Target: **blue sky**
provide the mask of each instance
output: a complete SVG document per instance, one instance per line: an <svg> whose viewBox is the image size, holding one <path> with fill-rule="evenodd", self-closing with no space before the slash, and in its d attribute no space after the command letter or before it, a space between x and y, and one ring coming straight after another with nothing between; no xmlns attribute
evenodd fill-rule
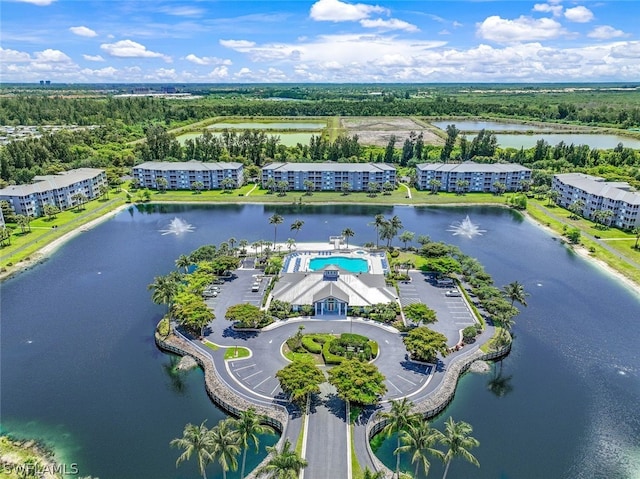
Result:
<svg viewBox="0 0 640 479"><path fill-rule="evenodd" d="M347 2L339 0L296 1L271 1L58 0L2 0L0 7L0 81L5 82L33 82L46 79L55 82L267 83L272 82L543 82L640 81L640 1L581 1L555 0L537 1L444 0Z"/></svg>

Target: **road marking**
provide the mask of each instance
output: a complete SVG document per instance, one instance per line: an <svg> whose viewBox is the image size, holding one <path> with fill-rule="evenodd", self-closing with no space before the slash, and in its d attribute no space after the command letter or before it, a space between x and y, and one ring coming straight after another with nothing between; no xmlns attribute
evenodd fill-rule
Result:
<svg viewBox="0 0 640 479"><path fill-rule="evenodd" d="M258 374L262 373L262 370L258 371L244 378L241 378L246 381L246 380L251 378L252 377L257 375Z"/></svg>
<svg viewBox="0 0 640 479"><path fill-rule="evenodd" d="M416 383L413 382L401 376L397 376L398 378L403 380L414 386L416 386Z"/></svg>
<svg viewBox="0 0 640 479"><path fill-rule="evenodd" d="M388 379L387 378L387 382L395 389L401 394L402 392L402 390L401 390L397 387Z"/></svg>
<svg viewBox="0 0 640 479"><path fill-rule="evenodd" d="M268 341L270 342L267 343L271 344L273 340L272 339Z"/></svg>
<svg viewBox="0 0 640 479"><path fill-rule="evenodd" d="M266 376L268 377L262 381L254 386L255 390L256 389L271 378L270 376Z"/></svg>
<svg viewBox="0 0 640 479"><path fill-rule="evenodd" d="M272 389L271 395L273 396L278 388L279 387L279 383L278 386L277 384L273 390Z"/></svg>
<svg viewBox="0 0 640 479"><path fill-rule="evenodd" d="M388 344L389 344L389 342L386 338L385 340L385 343Z"/></svg>
<svg viewBox="0 0 640 479"><path fill-rule="evenodd" d="M255 362L254 364L249 365L237 368L234 367L233 369L235 372L240 371L244 369L245 369L256 366ZM234 363L233 363L234 365L236 364Z"/></svg>

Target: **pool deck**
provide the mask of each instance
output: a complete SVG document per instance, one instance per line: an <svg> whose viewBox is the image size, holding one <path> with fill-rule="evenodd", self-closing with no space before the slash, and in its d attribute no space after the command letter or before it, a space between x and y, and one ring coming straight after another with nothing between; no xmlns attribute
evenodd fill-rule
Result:
<svg viewBox="0 0 640 479"><path fill-rule="evenodd" d="M311 259L316 258L328 259L332 256L367 260L369 268L368 274L384 274L388 269L388 264L385 253L370 252L357 245L349 245L349 248L343 245L339 248L335 248L333 244L326 243L299 243L296 248L292 248L290 253L286 257L283 266L282 273L291 273L311 271L310 264Z"/></svg>

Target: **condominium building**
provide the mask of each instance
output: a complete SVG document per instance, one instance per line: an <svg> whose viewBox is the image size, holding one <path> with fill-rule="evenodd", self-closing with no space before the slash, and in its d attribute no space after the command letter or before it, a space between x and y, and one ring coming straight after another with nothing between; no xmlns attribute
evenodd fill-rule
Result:
<svg viewBox="0 0 640 479"><path fill-rule="evenodd" d="M610 210L614 213L609 223L623 229L630 229L640 226L640 193L631 191L630 185L625 182L609 182L600 177L579 173L556 174L552 181L552 189L559 193L556 203L561 206L567 208L575 202L580 201L584 204L582 213L584 217L591 219L596 211Z"/></svg>
<svg viewBox="0 0 640 479"><path fill-rule="evenodd" d="M194 184L199 184L199 188L205 190L229 188L235 188L243 185L243 163L231 162L203 162L192 160L187 162L146 162L132 168L132 174L140 187L158 189L157 179L162 178L166 179L166 186L160 187L171 190L184 190L195 189Z"/></svg>
<svg viewBox="0 0 640 479"><path fill-rule="evenodd" d="M367 191L370 183L375 182L380 188L388 182L395 187L396 179L396 170L393 166L382 163L301 163L284 163L276 162L262 167L262 188L268 188L270 184L287 181L289 190L307 190L309 182L313 183L313 190L320 191L332 191L341 190L346 182L350 184L350 191Z"/></svg>
<svg viewBox="0 0 640 479"><path fill-rule="evenodd" d="M518 164L506 163L495 163L491 164L468 162L461 163L425 163L416 165L417 183L416 187L424 191L432 188L430 183L434 180L440 181L439 191L452 192L462 191L467 192L497 192L494 184L498 182L504 184L507 191L517 191L522 189L522 181L531 181L531 170ZM466 181L465 186L460 186L459 181Z"/></svg>
<svg viewBox="0 0 640 479"><path fill-rule="evenodd" d="M0 200L6 200L11 204L16 214L38 217L44 214L44 206L48 204L56 206L62 210L74 207L82 202L93 199L101 195L101 187L107 187L107 179L104 170L89 168L80 168L53 175L35 176L32 184L18 185L13 185L0 190Z"/></svg>

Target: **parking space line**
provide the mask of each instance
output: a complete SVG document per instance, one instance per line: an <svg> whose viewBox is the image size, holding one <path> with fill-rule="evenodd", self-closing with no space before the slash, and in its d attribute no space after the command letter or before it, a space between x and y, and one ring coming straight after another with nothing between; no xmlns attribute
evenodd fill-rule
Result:
<svg viewBox="0 0 640 479"><path fill-rule="evenodd" d="M403 380L414 386L416 386L416 383L413 382L401 376L397 376L398 378Z"/></svg>
<svg viewBox="0 0 640 479"><path fill-rule="evenodd" d="M279 386L279 383L277 386L276 384L276 388L275 386L271 393L272 397L274 395Z"/></svg>
<svg viewBox="0 0 640 479"><path fill-rule="evenodd" d="M262 370L258 371L244 378L241 378L246 381L246 380L251 378L252 377L257 375L258 374L262 373Z"/></svg>
<svg viewBox="0 0 640 479"><path fill-rule="evenodd" d="M237 368L234 367L233 370L234 371L236 372L245 369L252 367L255 367L256 365L254 362L253 364L245 366L244 366ZM232 366L234 366L235 363L232 362Z"/></svg>
<svg viewBox="0 0 640 479"><path fill-rule="evenodd" d="M387 382L395 389L401 394L402 392L402 390L401 390L397 387L388 379L387 378Z"/></svg>
<svg viewBox="0 0 640 479"><path fill-rule="evenodd" d="M271 378L270 376L267 376L264 380L254 386L255 390L256 389Z"/></svg>

